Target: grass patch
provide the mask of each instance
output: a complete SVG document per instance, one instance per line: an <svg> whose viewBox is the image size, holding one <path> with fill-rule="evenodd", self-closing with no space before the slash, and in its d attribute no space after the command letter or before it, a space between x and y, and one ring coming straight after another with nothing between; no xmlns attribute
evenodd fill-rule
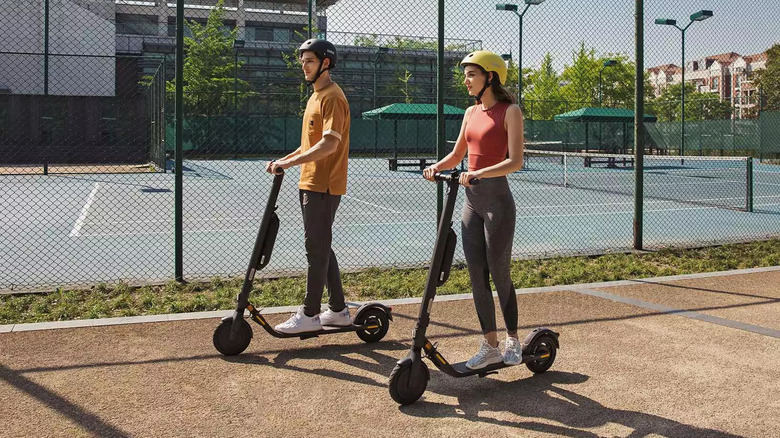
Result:
<svg viewBox="0 0 780 438"><path fill-rule="evenodd" d="M88 290L60 290L45 294L0 295L0 324L6 324L220 310L233 308L235 298L241 287L242 279L213 278L209 283L180 284L172 281L162 286L148 286L133 288L123 283L97 285ZM666 249L651 253L633 254L612 254L597 256L563 257L513 261L511 269L515 287L522 288L621 280L780 265L780 238L767 241L693 249ZM390 299L421 296L428 270L419 269L369 269L360 272L343 274L342 279L348 300ZM305 294L305 277L289 277L276 279L259 279L255 283L249 300L258 307L300 305ZM463 266L455 266L452 271L448 282L438 290L440 294L470 293L471 287L467 269Z"/></svg>

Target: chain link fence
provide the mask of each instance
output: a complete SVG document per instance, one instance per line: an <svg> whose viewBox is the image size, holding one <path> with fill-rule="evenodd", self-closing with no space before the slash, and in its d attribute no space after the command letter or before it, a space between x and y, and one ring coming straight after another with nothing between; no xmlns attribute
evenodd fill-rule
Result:
<svg viewBox="0 0 780 438"><path fill-rule="evenodd" d="M182 229L183 277L190 280L239 275L245 270L271 183L264 164L299 147L303 109L310 94L297 60L297 47L309 37L326 38L338 46L339 62L332 75L348 97L352 117L348 190L337 213L333 246L342 269L425 265L430 258L438 214L436 186L422 179L421 169L437 160L437 86L443 89L445 154L456 141L465 110L474 103L464 87L460 60L475 49L500 53L508 65L507 89L518 98L525 115L526 167L509 177L518 213L513 254L519 258L626 251L632 248L634 203L634 1L576 2L552 0L445 2L443 65L438 66L438 4L414 0L378 4L359 0L288 1L184 0L183 165L175 169L176 0L23 0L0 2L0 268L0 290L31 290L119 281L150 283L175 279L175 233ZM777 25L764 18L780 10L774 2L746 7L721 0L710 1L712 17L670 0L645 5L645 102L644 247L697 246L780 236L780 47L772 44ZM300 274L306 267L297 185L298 171L292 168L285 179L278 206L282 225L266 276ZM175 221L176 172L182 172L182 221ZM684 47L679 30L692 22Z"/></svg>

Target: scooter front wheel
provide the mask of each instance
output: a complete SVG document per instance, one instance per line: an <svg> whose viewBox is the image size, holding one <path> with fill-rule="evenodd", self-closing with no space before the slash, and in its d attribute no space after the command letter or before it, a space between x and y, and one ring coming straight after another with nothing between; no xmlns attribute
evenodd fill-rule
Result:
<svg viewBox="0 0 780 438"><path fill-rule="evenodd" d="M402 405L409 405L415 403L422 395L426 389L429 376L429 371L424 362L420 362L421 370L421 375L416 378L412 377L412 362L404 362L396 365L390 375L389 384L389 391L393 400Z"/></svg>
<svg viewBox="0 0 780 438"><path fill-rule="evenodd" d="M248 322L242 318L240 323L238 332L232 341L230 335L233 322L233 317L225 318L215 330L213 336L213 343L216 349L222 354L227 356L231 356L239 354L245 350L251 341L252 335L252 329Z"/></svg>

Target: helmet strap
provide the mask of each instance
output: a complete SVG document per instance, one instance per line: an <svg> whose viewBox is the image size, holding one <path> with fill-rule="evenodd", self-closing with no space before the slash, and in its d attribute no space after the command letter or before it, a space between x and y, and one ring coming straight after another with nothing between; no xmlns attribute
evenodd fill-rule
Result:
<svg viewBox="0 0 780 438"><path fill-rule="evenodd" d="M475 96L474 97L476 101L477 105L482 103L482 97L484 93L490 86L489 75L487 71L483 69L480 65L480 67L485 75L486 80L485 84L479 93Z"/></svg>
<svg viewBox="0 0 780 438"><path fill-rule="evenodd" d="M325 71L331 69L329 68L323 70L322 67L325 58L321 59L318 57L319 61L318 70L314 78L310 81L306 81L308 86L312 86L313 88L313 85L320 77Z"/></svg>

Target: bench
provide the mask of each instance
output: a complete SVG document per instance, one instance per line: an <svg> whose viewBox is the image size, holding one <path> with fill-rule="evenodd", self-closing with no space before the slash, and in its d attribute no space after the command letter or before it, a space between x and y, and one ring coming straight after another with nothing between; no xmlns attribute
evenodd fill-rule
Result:
<svg viewBox="0 0 780 438"><path fill-rule="evenodd" d="M407 157L403 158L389 158L389 171L397 171L399 167L416 167L423 171L429 164L435 164L438 160L434 157Z"/></svg>
<svg viewBox="0 0 780 438"><path fill-rule="evenodd" d="M620 157L596 157L586 156L584 162L585 167L590 167L597 164L605 164L610 168L618 167L618 164L622 164L622 167L633 167L634 163L634 158Z"/></svg>

